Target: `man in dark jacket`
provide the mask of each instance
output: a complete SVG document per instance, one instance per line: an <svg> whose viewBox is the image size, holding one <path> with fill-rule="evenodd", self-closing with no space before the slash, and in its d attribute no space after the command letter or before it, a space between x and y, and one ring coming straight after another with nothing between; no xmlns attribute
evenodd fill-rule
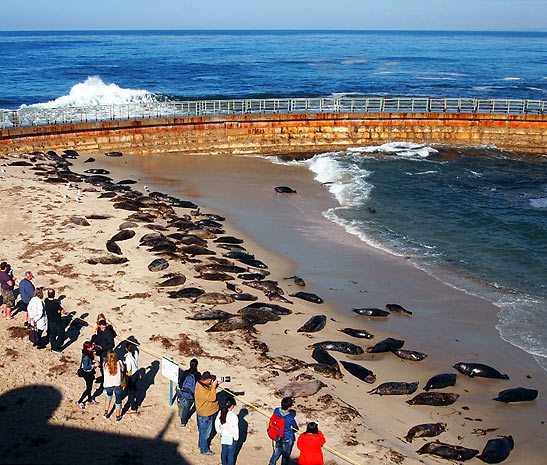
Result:
<svg viewBox="0 0 547 465"><path fill-rule="evenodd" d="M275 414L284 419L284 426L283 435L275 444L274 451L271 458L270 457L269 465L275 465L280 456L282 458L281 465L289 465L290 461L290 457L295 439L294 431L298 429L298 428L295 418L296 412L290 409L294 403L291 397L284 397L281 402L281 407L274 410Z"/></svg>
<svg viewBox="0 0 547 465"><path fill-rule="evenodd" d="M63 309L59 302L55 297L55 291L52 289L48 289L46 298L44 302L44 308L47 316L48 324L48 334L51 347L51 352L62 356L61 348L64 341L65 333L64 326L61 317Z"/></svg>

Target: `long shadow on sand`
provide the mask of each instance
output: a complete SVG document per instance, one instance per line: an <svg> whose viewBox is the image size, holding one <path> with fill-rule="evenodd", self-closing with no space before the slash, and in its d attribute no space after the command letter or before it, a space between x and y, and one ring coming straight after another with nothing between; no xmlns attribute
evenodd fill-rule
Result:
<svg viewBox="0 0 547 465"><path fill-rule="evenodd" d="M164 427L155 438L149 439L49 424L50 419L61 402L62 396L58 390L50 386L35 385L12 390L0 396L0 424L4 425L0 445L0 463L21 464L25 463L42 464L103 464L140 465L162 463L189 465L188 461L177 452L177 443L164 440L162 436L175 416L169 418ZM103 422L99 409L94 421ZM92 412L86 412L82 413L92 421Z"/></svg>

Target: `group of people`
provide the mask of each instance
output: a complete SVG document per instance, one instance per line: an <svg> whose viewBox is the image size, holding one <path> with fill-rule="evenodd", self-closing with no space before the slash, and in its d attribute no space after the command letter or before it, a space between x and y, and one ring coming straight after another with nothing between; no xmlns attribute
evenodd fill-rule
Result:
<svg viewBox="0 0 547 465"><path fill-rule="evenodd" d="M217 398L217 388L223 382L208 371L202 373L198 372L198 359L192 359L188 370L180 373L177 389L177 402L181 426L185 427L194 409L196 414L198 430L198 445L201 455L214 455L210 448L210 444L213 437L213 427L220 437L222 465L235 465L236 454L239 437L239 418L233 411L236 405L235 397L231 396L226 397L220 408ZM288 465L295 441L295 431L299 430L295 418L296 412L292 408L294 399L286 397L281 400L281 406L274 410L272 417L281 418L281 429L273 442L273 452L268 465L275 465L281 456L281 465ZM309 422L305 433L301 434L296 442L300 453L298 461L299 465L323 465L322 445L326 442L323 434L318 428L317 422Z"/></svg>
<svg viewBox="0 0 547 465"><path fill-rule="evenodd" d="M127 397L127 413L138 413L137 382L139 378L138 351L136 344L126 342L123 358L117 358L115 339L117 335L114 325L103 314L99 314L91 339L84 342L78 376L85 380L85 389L75 405L83 411L88 406L98 405L96 399L104 391L106 395L104 403L104 418L110 418L112 402L114 398L114 410L117 422L122 420L122 401L125 390ZM210 448L213 430L220 435L222 465L235 465L236 453L239 437L239 418L233 411L237 403L233 396L227 396L220 407L217 398L217 388L223 382L208 371L198 372L198 359L191 359L189 370L181 371L177 388L177 402L181 426L185 427L194 410L197 418L199 451L204 455L214 455ZM32 271L27 271L24 278L19 282L17 306L16 279L10 265L5 261L0 263L0 285L2 300L2 311L6 319L12 319L16 309L22 311L24 324L30 331L30 339L35 347L43 349L49 340L52 353L62 354L62 347L65 337L65 328L62 318L64 311L53 289L47 289L44 299L44 288L34 288ZM281 465L288 465L295 441L295 432L298 428L295 418L296 412L292 410L293 400L286 396L272 415L281 419L281 430L276 438L272 440L273 452L268 465L275 465L281 457ZM307 424L306 432L298 436L297 446L300 451L298 463L302 465L323 465L322 446L326 441L316 422ZM93 385L96 380L101 384L93 393ZM97 370L101 371L100 378L96 378Z"/></svg>

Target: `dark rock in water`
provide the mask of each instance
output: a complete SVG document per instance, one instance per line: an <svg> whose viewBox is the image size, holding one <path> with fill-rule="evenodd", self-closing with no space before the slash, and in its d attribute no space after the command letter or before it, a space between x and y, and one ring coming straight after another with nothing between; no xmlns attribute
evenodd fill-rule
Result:
<svg viewBox="0 0 547 465"><path fill-rule="evenodd" d="M107 241L106 246L107 250L112 253L119 255L123 255L123 253L121 249L117 243L113 241Z"/></svg>
<svg viewBox="0 0 547 465"><path fill-rule="evenodd" d="M496 398L493 398L493 400L506 403L519 402L532 401L536 399L538 395L538 391L534 389L530 389L522 387L513 388L501 391Z"/></svg>
<svg viewBox="0 0 547 465"><path fill-rule="evenodd" d="M373 384L376 380L376 376L372 371L361 365L354 363L345 361L341 361L342 364L347 371L354 376L363 381L369 384Z"/></svg>
<svg viewBox="0 0 547 465"><path fill-rule="evenodd" d="M272 311L268 309L264 308L246 308L241 311L242 316L250 321L254 324L264 324L270 321L279 321L281 317Z"/></svg>
<svg viewBox="0 0 547 465"><path fill-rule="evenodd" d="M317 294L302 292L301 291L294 294L290 294L290 296L299 298L313 303L320 304L324 303L323 299L316 295Z"/></svg>
<svg viewBox="0 0 547 465"><path fill-rule="evenodd" d="M116 184L123 185L129 185L136 184L137 182L137 181L130 179L123 179L125 180L121 180Z"/></svg>
<svg viewBox="0 0 547 465"><path fill-rule="evenodd" d="M96 161L95 158L91 157L87 158L84 162L85 163L91 163Z"/></svg>
<svg viewBox="0 0 547 465"><path fill-rule="evenodd" d="M305 333L317 332L321 330L326 326L327 318L325 315L317 315L312 317L302 326L296 332L307 332Z"/></svg>
<svg viewBox="0 0 547 465"><path fill-rule="evenodd" d="M205 293L205 291L201 289L193 287L189 287L191 288L184 288L177 291L172 291L168 292L169 299L170 298L195 298Z"/></svg>
<svg viewBox="0 0 547 465"><path fill-rule="evenodd" d="M183 275L175 275L164 281L161 282L156 286L161 287L170 287L174 286L183 285L186 281L186 277Z"/></svg>
<svg viewBox="0 0 547 465"><path fill-rule="evenodd" d="M508 435L494 439L490 439L487 443L481 454L476 457L486 463L493 464L500 463L507 459L514 447L514 441L512 436Z"/></svg>
<svg viewBox="0 0 547 465"><path fill-rule="evenodd" d="M138 227L137 223L133 222L124 222L119 225L119 230L129 229Z"/></svg>
<svg viewBox="0 0 547 465"><path fill-rule="evenodd" d="M193 320L222 320L230 318L237 316L236 315L226 312L222 310L210 310L206 311L199 312L191 316L186 317L186 319Z"/></svg>
<svg viewBox="0 0 547 465"><path fill-rule="evenodd" d="M405 437L405 440L410 443L411 443L413 439L420 437L433 437L437 436L446 430L446 423L428 423L414 426L410 429Z"/></svg>
<svg viewBox="0 0 547 465"><path fill-rule="evenodd" d="M381 384L374 389L368 392L369 394L388 395L404 395L413 394L417 389L419 382L406 383L408 382L386 382Z"/></svg>
<svg viewBox="0 0 547 465"><path fill-rule="evenodd" d="M114 152L109 152L105 154L106 156L111 157L121 157L123 155L122 153L117 151L112 151Z"/></svg>
<svg viewBox="0 0 547 465"><path fill-rule="evenodd" d="M392 338L387 338L372 346L368 347L366 350L367 353L378 353L387 352L399 349L403 346L405 341Z"/></svg>
<svg viewBox="0 0 547 465"><path fill-rule="evenodd" d="M285 194L293 194L297 193L296 190L293 189L287 186L278 186L274 188L275 192Z"/></svg>
<svg viewBox="0 0 547 465"><path fill-rule="evenodd" d="M22 161L16 161L8 163L8 166L33 166L33 164L29 162L20 160Z"/></svg>
<svg viewBox="0 0 547 465"><path fill-rule="evenodd" d="M224 237L220 237L214 240L213 242L217 243L236 244L242 244L244 241L240 239L234 237L228 236Z"/></svg>
<svg viewBox="0 0 547 465"><path fill-rule="evenodd" d="M418 405L441 406L447 406L453 404L459 397L459 395L455 393L426 392L422 392L410 400L406 401L407 404L412 405Z"/></svg>
<svg viewBox="0 0 547 465"><path fill-rule="evenodd" d="M149 271L155 272L160 271L166 269L169 265L168 261L162 258L160 259L156 259L151 262L148 266Z"/></svg>
<svg viewBox="0 0 547 465"><path fill-rule="evenodd" d="M237 312L241 313L244 310L250 308L265 308L269 310L278 315L288 315L292 313L292 310L289 309L276 304L268 303L262 303L257 302L248 305L242 309Z"/></svg>
<svg viewBox="0 0 547 465"><path fill-rule="evenodd" d="M90 224L87 220L86 218L75 216L71 216L70 219L71 222L77 225L84 226L90 226Z"/></svg>
<svg viewBox="0 0 547 465"><path fill-rule="evenodd" d="M100 169L96 168L98 169L88 169L83 172L86 173L98 175L105 175L110 174L110 171L105 169ZM109 180L111 179L109 178L108 178Z"/></svg>
<svg viewBox="0 0 547 465"><path fill-rule="evenodd" d="M108 256L105 256L101 257L97 257L91 258L87 260L87 263L92 265L101 264L122 264L128 262L128 260L126 257Z"/></svg>
<svg viewBox="0 0 547 465"><path fill-rule="evenodd" d="M440 389L451 386L455 386L457 375L453 373L442 373L444 374L439 374L432 377L428 380L423 390L428 391L431 389Z"/></svg>
<svg viewBox="0 0 547 465"><path fill-rule="evenodd" d="M426 453L439 456L446 459L461 461L466 461L476 456L480 451L463 447L439 442L429 442L422 447L416 452L421 455Z"/></svg>
<svg viewBox="0 0 547 465"><path fill-rule="evenodd" d="M110 240L110 241L114 242L127 240L132 238L136 235L135 231L128 229L122 229L122 230L115 234Z"/></svg>

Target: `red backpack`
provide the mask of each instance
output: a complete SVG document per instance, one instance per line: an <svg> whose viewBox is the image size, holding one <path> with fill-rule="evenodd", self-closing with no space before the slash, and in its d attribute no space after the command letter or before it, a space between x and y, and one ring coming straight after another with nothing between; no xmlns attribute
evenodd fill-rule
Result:
<svg viewBox="0 0 547 465"><path fill-rule="evenodd" d="M274 412L270 419L268 426L268 435L272 440L276 441L280 439L284 436L284 428L285 420Z"/></svg>

